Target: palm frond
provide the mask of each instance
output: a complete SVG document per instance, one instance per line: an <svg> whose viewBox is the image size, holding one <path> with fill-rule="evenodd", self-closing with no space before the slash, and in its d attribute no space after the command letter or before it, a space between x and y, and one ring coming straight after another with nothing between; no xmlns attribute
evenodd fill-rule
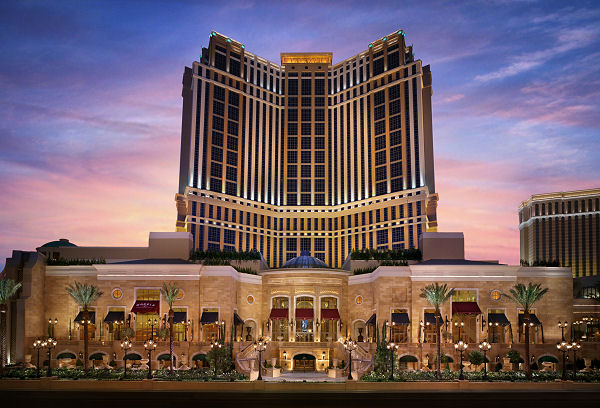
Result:
<svg viewBox="0 0 600 408"><path fill-rule="evenodd" d="M0 279L0 304L6 304L16 293L20 289L22 285L21 283L17 283L15 280L8 278Z"/></svg>
<svg viewBox="0 0 600 408"><path fill-rule="evenodd" d="M72 297L74 301L85 309L91 304L95 302L103 293L96 286L85 283L81 283L75 280L74 284L68 285L66 288L67 293Z"/></svg>
<svg viewBox="0 0 600 408"><path fill-rule="evenodd" d="M180 288L175 285L175 284L171 282L169 283L163 283L162 290L165 300L169 305L171 309L174 302L175 301L176 301L179 294Z"/></svg>
<svg viewBox="0 0 600 408"><path fill-rule="evenodd" d="M425 299L435 308L436 312L439 312L440 308L445 302L449 300L454 293L454 289L449 289L446 283L440 284L436 282L436 283L428 285L421 289L420 297Z"/></svg>
<svg viewBox="0 0 600 408"><path fill-rule="evenodd" d="M515 284L509 291L511 295L504 295L518 305L526 312L528 313L535 303L541 300L544 295L548 292L549 288L542 288L541 284L529 282L527 285L521 283Z"/></svg>

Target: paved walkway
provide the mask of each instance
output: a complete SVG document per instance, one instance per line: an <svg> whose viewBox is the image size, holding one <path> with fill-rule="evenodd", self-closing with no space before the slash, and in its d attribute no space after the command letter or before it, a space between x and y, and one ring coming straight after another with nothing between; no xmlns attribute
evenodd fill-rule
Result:
<svg viewBox="0 0 600 408"><path fill-rule="evenodd" d="M300 372L286 371L276 378L263 376L264 382L344 382L346 377L334 378L329 378L326 373L314 372Z"/></svg>

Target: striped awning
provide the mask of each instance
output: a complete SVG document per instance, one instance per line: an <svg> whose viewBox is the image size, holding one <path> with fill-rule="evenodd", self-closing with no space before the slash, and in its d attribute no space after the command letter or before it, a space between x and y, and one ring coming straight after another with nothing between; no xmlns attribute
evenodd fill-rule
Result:
<svg viewBox="0 0 600 408"><path fill-rule="evenodd" d="M400 325L409 325L410 321L407 313L392 313L392 323Z"/></svg>

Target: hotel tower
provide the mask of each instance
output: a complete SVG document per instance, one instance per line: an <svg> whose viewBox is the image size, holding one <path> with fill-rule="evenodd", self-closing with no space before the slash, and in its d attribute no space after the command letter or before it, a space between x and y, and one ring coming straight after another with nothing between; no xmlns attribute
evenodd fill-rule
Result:
<svg viewBox="0 0 600 408"><path fill-rule="evenodd" d="M241 42L215 32L210 33L209 48L203 48L200 60L185 68L183 79L183 104L179 190L176 196L178 231L192 232L194 248L260 252L270 267L277 267L302 253L308 253L333 267L340 267L354 248L397 249L416 248L421 232L437 230L431 107L432 84L430 67L415 59L412 47L406 45L404 31L397 31L369 44L365 51L334 65L329 52L281 53L281 63L271 62L247 51Z"/></svg>

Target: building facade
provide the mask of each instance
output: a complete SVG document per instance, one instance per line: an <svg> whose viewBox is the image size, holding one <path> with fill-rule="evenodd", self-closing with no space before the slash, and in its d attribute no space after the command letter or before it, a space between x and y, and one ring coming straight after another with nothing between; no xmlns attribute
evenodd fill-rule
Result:
<svg viewBox="0 0 600 408"><path fill-rule="evenodd" d="M242 43L215 32L211 33L208 48L203 49L202 58L184 71L180 179L176 203L178 211L177 230L192 232L195 249L243 250L259 250L270 267L278 267L306 250L332 267L341 267L351 250L367 248L392 249L415 248L420 232L437 230L431 111L432 82L430 68L414 58L411 46L405 45L404 32L398 31L371 43L366 51L336 64L332 63L332 53L282 53L280 63L271 62L247 51Z"/></svg>
<svg viewBox="0 0 600 408"><path fill-rule="evenodd" d="M571 267L574 277L596 276L600 274L600 189L591 189L575 191L532 195L527 201L522 202L519 209L520 251L522 263L530 264L555 262L562 266Z"/></svg>
<svg viewBox="0 0 600 408"><path fill-rule="evenodd" d="M337 365L348 356L338 339L351 337L359 342L352 369L359 375L373 368L377 332L382 333L384 327L399 346L397 358L410 363L406 368L421 368L428 365L436 352L435 310L420 296L421 289L430 283L443 282L455 289L455 294L442 308L442 350L457 361L453 343L461 339L474 348L484 339L492 343L490 357L501 363L508 349L524 352L522 311L504 295L517 283L540 282L550 293L534 306L531 331L532 353L538 361L559 360L555 345L563 336L584 341L581 357L598 358L600 307L587 299L582 303L573 300L573 278L569 268L509 266L491 262L467 261L462 256L461 239L453 234L429 233L422 238L426 261L412 263L406 266L379 266L369 273L358 274L370 261L349 261L344 269L326 268L318 258L302 255L289 261L282 268L270 269L261 261L245 262L246 270L253 269L255 274L241 273L232 266L209 266L176 257L192 249L191 233L177 233L154 233L147 248L78 247L63 240L47 244L32 252L17 251L8 260L4 275L23 282L23 288L9 304L9 348L11 361L27 361L33 352L32 345L36 338L50 334L58 339L52 366L73 365L83 349L80 307L66 294L65 287L75 281L96 285L104 293L91 308L90 354L106 363L113 361L122 365L121 332L124 326L133 329L130 362L135 368L143 358L143 341L149 338L159 338L160 329L165 326L168 307L160 292L162 282L172 282L182 289L174 307L175 350L177 365L199 366L222 328L221 342L232 341L237 369L252 375L256 370L252 342L262 336L272 339L262 357L287 370L297 369L322 371ZM52 259L82 259L92 257L108 262L86 265L53 265ZM168 340L162 339L153 358L152 367L160 367L168 353ZM436 247L444 247L446 259L435 259ZM571 322L564 334L557 325L558 320Z"/></svg>

